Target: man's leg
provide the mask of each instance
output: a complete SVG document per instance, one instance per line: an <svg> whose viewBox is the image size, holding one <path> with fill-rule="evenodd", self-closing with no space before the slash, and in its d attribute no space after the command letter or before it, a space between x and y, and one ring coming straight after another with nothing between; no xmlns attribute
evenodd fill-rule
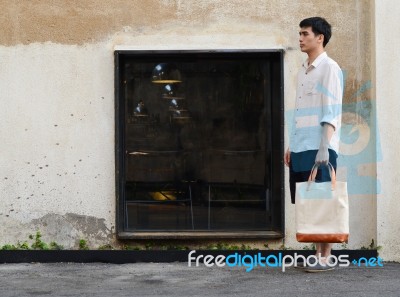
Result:
<svg viewBox="0 0 400 297"><path fill-rule="evenodd" d="M295 203L296 183L300 182L304 182L307 181L309 176L311 172L311 170L307 171L295 172L293 169L292 164L291 162L289 167L290 171L289 180L290 185L291 203L294 204L296 204Z"/></svg>
<svg viewBox="0 0 400 297"><path fill-rule="evenodd" d="M332 249L333 243L315 243L316 249L316 256L322 255L320 256L323 258L325 258L320 262L324 263L324 259L325 259L331 255L331 251Z"/></svg>
<svg viewBox="0 0 400 297"><path fill-rule="evenodd" d="M322 256L322 243L314 243L314 244L316 248L316 256L319 257L317 256L321 254Z"/></svg>
<svg viewBox="0 0 400 297"><path fill-rule="evenodd" d="M295 204L295 200L296 184L298 182L303 182L307 181L311 171L312 170L308 171L295 172L292 167L292 163L291 162L289 166L290 170L290 174L289 178L290 184L291 204ZM293 266L296 268L302 268L302 269L306 268L306 263L304 262L297 262L297 265Z"/></svg>
<svg viewBox="0 0 400 297"><path fill-rule="evenodd" d="M311 267L306 271L311 272L326 271L334 268L332 268L326 265L326 264L328 260L327 259L331 254L331 252L333 244L331 243L315 243L316 249L316 255L317 257L321 257L320 261L322 265L322 267L321 268L318 264L316 267ZM317 182L329 181L330 180L329 171L327 167L322 166L322 168L320 165L316 179ZM332 152L330 150L330 162L333 166L335 171L337 166L336 161L337 156Z"/></svg>
<svg viewBox="0 0 400 297"><path fill-rule="evenodd" d="M332 249L333 243L322 243L321 246L321 256L326 258L330 256L331 255L331 251Z"/></svg>
<svg viewBox="0 0 400 297"><path fill-rule="evenodd" d="M331 252L333 244L331 243L315 243L316 247L316 253L317 257L320 254L325 259L331 255ZM330 179L329 170L327 166L320 166L316 179L317 182L322 182L331 180ZM336 171L337 167L337 154L333 151L329 149L329 161L332 165L335 171Z"/></svg>

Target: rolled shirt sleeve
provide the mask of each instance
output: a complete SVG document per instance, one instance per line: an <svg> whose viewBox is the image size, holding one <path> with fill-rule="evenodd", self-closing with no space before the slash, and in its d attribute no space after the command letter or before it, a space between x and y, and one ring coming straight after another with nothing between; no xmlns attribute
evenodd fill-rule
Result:
<svg viewBox="0 0 400 297"><path fill-rule="evenodd" d="M327 68L323 79L321 84L318 84L317 88L318 92L320 92L322 100L322 118L320 119L320 123L322 126L325 122L331 125L337 130L340 126L342 109L343 85L343 75L341 69L335 64L329 64L323 65Z"/></svg>

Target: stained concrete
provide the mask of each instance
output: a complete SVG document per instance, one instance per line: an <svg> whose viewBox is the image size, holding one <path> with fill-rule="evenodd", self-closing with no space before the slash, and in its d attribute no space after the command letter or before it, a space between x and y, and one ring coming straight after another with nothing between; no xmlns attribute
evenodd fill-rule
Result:
<svg viewBox="0 0 400 297"><path fill-rule="evenodd" d="M41 229L45 240L54 240L68 247L75 246L81 236L96 245L110 243L110 238L115 235L115 206L114 71L113 51L116 46L146 50L191 49L263 49L280 48L285 50L284 88L285 110L293 109L296 84L296 72L305 57L298 49L298 23L303 18L316 15L325 16L333 24L333 37L326 49L347 73L344 103L374 100L372 89L361 91L361 87L372 79L374 13L373 0L333 0L328 2L319 0L257 0L245 2L241 0L109 0L87 0L83 1L51 0L14 1L0 0L2 34L0 40L1 139L3 149L0 161L0 245L25 240L27 235ZM361 228L353 233L348 247L357 248L368 245L376 236L376 196L353 199L352 221ZM286 240L277 244L295 247L294 210L286 196ZM86 226L94 221L88 220L83 224L74 225L63 219L68 213L97 220L101 229L98 234ZM392 240L385 221L380 228L383 241L380 245L390 242L388 257L399 259L392 251L398 244L398 239ZM378 212L383 221L388 211L394 219L397 210L392 202ZM383 21L397 2L393 1L376 13ZM380 99L389 102L381 117L385 118L387 111L397 112L385 93ZM390 40L391 31L385 27L380 30L381 41ZM55 227L44 228L42 222L47 215L51 216ZM372 163L368 176L376 176L376 165ZM389 60L380 65L390 64L391 53L385 55ZM390 94L393 88L383 86ZM358 125L352 119L347 125ZM399 77L390 73L391 78ZM384 139L392 139L390 134ZM387 189L394 187L395 181Z"/></svg>
<svg viewBox="0 0 400 297"><path fill-rule="evenodd" d="M189 40L193 37L202 38L205 44L221 35L224 39L235 38L237 46L247 42L245 35L265 35L271 38L271 43L279 46L297 48L297 24L304 18L317 15L325 17L333 24L333 38L327 48L331 50L332 56L348 71L350 80L345 94L350 95L361 86L362 82L370 79L371 63L371 3L367 0L335 0L329 1L313 0L305 1L275 0L271 1L253 0L248 4L240 0L182 0L114 0L110 1L94 0L78 1L62 0L56 1L50 0L14 1L0 0L0 8L2 12L0 23L2 30L0 37L0 45L11 46L24 44L52 42L57 44L80 45L99 42L115 38L116 43L121 45L129 43L136 44L128 39L140 39L144 37L156 38L160 35L161 39L152 44L156 47L165 40L176 45L180 35L185 38L177 43L190 46L194 42ZM370 96L368 91L357 99L365 100ZM345 103L355 99L345 95Z"/></svg>
<svg viewBox="0 0 400 297"><path fill-rule="evenodd" d="M278 268L257 268L250 272L246 273L243 268L224 268L189 267L184 263L156 264L158 263L114 265L94 263L90 264L74 264L61 263L57 264L14 264L0 265L0 296L4 297L47 296L95 296L99 297L124 296L240 296L256 297L261 296L277 296L282 297L305 296L314 296L389 297L399 297L400 285L398 281L400 273L400 264L385 263L383 268L359 267L339 268L332 271L316 274L311 274L295 268L289 268L284 274Z"/></svg>
<svg viewBox="0 0 400 297"><path fill-rule="evenodd" d="M400 138L397 135L400 128L400 121L396 120L392 122L388 119L398 119L400 108L399 100L400 90L399 78L400 76L400 55L392 55L392 50L400 46L400 27L398 19L400 12L399 2L394 0L389 1L376 1L375 16L377 23L375 30L376 46L376 96L379 103L377 110L377 115L379 122L380 141L379 145L383 148L383 161L377 164L378 170L377 174L380 181L382 190L377 197L377 223L378 242L383 242L382 256L389 257L395 261L400 261L400 236L399 202L400 190L399 157ZM396 37L392 38L394 31Z"/></svg>

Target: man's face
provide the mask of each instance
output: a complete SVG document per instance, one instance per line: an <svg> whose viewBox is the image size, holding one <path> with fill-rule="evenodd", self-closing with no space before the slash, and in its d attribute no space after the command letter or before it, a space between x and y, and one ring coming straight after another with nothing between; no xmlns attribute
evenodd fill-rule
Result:
<svg viewBox="0 0 400 297"><path fill-rule="evenodd" d="M313 51L322 45L323 39L323 35L321 34L315 35L311 27L302 27L299 32L299 38L300 48L302 52L309 53Z"/></svg>

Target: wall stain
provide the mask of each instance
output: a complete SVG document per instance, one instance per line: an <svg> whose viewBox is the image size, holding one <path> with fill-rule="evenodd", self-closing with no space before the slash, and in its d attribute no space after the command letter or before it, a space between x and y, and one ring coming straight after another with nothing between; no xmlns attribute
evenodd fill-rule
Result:
<svg viewBox="0 0 400 297"><path fill-rule="evenodd" d="M105 219L102 219L91 216L80 215L72 213L68 213L63 217L69 222L78 230L87 235L96 237L100 236L101 239L105 234L109 234L110 232L105 223Z"/></svg>
<svg viewBox="0 0 400 297"><path fill-rule="evenodd" d="M53 213L49 213L40 218L32 220L29 225L30 227L41 231L44 237L50 239L47 241L55 241L67 247L74 247L79 239L84 239L93 244L99 244L110 243L114 237L111 229L107 227L105 219L71 213L67 213L63 215Z"/></svg>
<svg viewBox="0 0 400 297"><path fill-rule="evenodd" d="M2 16L0 23L2 30L0 37L0 44L9 46L17 44L29 44L35 42L45 42L50 41L65 44L79 44L90 43L103 38L111 32L120 31L126 26L141 27L150 21L152 26L161 26L164 22L176 18L176 1L161 2L157 0L115 0L111 1L95 0L29 0L16 0L12 1L0 0L0 5Z"/></svg>

